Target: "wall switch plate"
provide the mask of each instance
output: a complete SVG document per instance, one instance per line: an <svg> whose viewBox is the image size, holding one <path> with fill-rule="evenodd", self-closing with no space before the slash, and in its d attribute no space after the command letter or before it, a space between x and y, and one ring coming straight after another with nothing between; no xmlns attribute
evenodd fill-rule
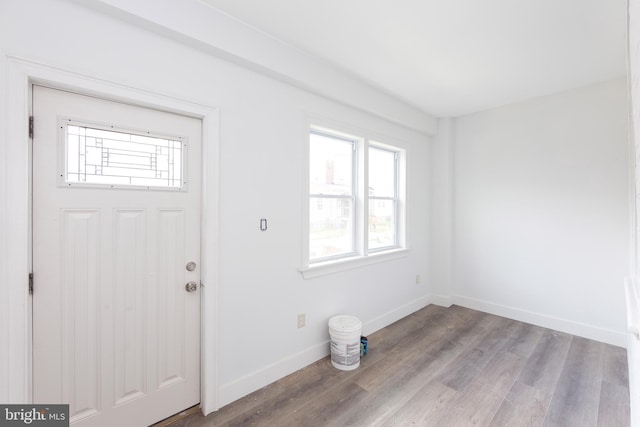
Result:
<svg viewBox="0 0 640 427"><path fill-rule="evenodd" d="M298 328L302 328L305 327L306 321L306 315L303 313L297 315L297 326Z"/></svg>
<svg viewBox="0 0 640 427"><path fill-rule="evenodd" d="M421 282L421 278L419 274L417 274L415 279L415 283L418 284Z"/></svg>

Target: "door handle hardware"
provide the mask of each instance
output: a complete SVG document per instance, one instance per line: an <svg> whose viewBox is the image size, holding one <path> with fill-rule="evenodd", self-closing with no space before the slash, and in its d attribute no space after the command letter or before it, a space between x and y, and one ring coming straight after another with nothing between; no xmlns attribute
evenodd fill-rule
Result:
<svg viewBox="0 0 640 427"><path fill-rule="evenodd" d="M192 292L196 291L198 286L196 282L194 281L189 281L185 286L185 290L188 292Z"/></svg>

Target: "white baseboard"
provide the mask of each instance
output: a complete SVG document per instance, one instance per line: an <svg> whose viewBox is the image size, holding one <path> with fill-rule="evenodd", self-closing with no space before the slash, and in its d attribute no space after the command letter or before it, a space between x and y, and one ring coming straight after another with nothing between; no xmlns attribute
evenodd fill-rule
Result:
<svg viewBox="0 0 640 427"><path fill-rule="evenodd" d="M456 295L451 298L453 304L516 320L586 338L626 348L627 341L627 337L625 333L602 328L586 324L520 309L513 307L501 305L486 301Z"/></svg>
<svg viewBox="0 0 640 427"><path fill-rule="evenodd" d="M329 345L327 340L316 345L278 361L221 386L219 396L218 409L271 383L311 364L321 359L329 354Z"/></svg>
<svg viewBox="0 0 640 427"><path fill-rule="evenodd" d="M383 314L373 319L363 323L363 335L369 335L413 313L427 306L432 302L430 296L423 296L405 305Z"/></svg>
<svg viewBox="0 0 640 427"><path fill-rule="evenodd" d="M303 368L321 359L329 354L329 345L327 340L311 347L257 370L220 387L218 404L220 408L298 370ZM429 296L425 296L363 323L363 335L370 334L430 304Z"/></svg>
<svg viewBox="0 0 640 427"><path fill-rule="evenodd" d="M430 297L431 303L440 306L447 308L451 307L452 303L453 304L451 296L445 295L447 296L443 295L432 294Z"/></svg>

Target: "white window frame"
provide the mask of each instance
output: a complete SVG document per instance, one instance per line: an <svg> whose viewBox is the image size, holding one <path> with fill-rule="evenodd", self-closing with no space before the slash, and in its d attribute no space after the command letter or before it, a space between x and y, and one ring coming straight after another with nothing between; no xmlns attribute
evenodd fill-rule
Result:
<svg viewBox="0 0 640 427"><path fill-rule="evenodd" d="M340 200L347 200L351 202L351 210L350 214L351 220L351 245L352 251L332 256L322 257L312 263L319 263L346 258L350 258L357 255L358 251L357 232L358 202L358 159L357 161L358 146L362 144L359 138L342 134L338 134L335 132L328 132L314 128L309 131L309 137L313 134L320 136L334 139L351 145L352 152L351 163L351 195L343 195L319 194L308 193L308 204L312 198L323 201L323 206L328 206L325 201ZM307 223L311 215L307 215ZM307 188L311 187L308 184Z"/></svg>
<svg viewBox="0 0 640 427"><path fill-rule="evenodd" d="M310 121L307 127L303 173L303 201L302 265L299 269L305 279L311 278L372 264L405 257L408 251L406 235L406 210L407 148L406 144L362 130L354 130L347 127L333 124L318 124L320 121ZM312 195L310 191L310 135L313 133L350 141L354 141L355 163L353 168L354 196L353 216L354 252L310 261L310 202ZM369 234L369 210L368 177L369 173L368 164L369 147L390 151L396 154L395 234L396 244L380 248L368 249Z"/></svg>
<svg viewBox="0 0 640 427"><path fill-rule="evenodd" d="M398 224L400 199L399 194L399 178L401 171L399 162L401 153L397 148L388 146L388 145L370 141L367 147L367 151L369 154L370 149L375 149L388 152L394 154L394 175L393 196L372 196L367 193L368 201L389 201L393 202L393 209L392 213L393 217L393 228L394 240L393 244L373 249L368 246L369 239L368 232L370 231L368 222L370 217L369 211L366 218L367 220L367 252L370 254L397 249L399 240L399 228ZM367 177L369 176L368 171L369 162L367 162ZM369 203L367 201L367 208L369 207Z"/></svg>

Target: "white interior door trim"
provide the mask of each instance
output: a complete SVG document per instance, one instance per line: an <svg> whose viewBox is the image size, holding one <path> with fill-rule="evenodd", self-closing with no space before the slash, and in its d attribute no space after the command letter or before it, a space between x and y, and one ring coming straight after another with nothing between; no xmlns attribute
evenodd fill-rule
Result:
<svg viewBox="0 0 640 427"><path fill-rule="evenodd" d="M0 347L0 385L0 401L8 403L27 403L32 401L31 324L31 299L28 293L28 274L30 270L31 236L30 219L30 144L27 132L28 119L31 109L31 85L35 83L56 88L186 115L201 119L203 124L203 175L202 248L202 278L205 286L202 290L201 343L201 405L203 413L207 414L218 409L217 355L217 312L219 241L218 185L219 108L168 95L159 90L137 88L59 68L0 52L0 146L0 242L0 296L0 341L6 344Z"/></svg>

